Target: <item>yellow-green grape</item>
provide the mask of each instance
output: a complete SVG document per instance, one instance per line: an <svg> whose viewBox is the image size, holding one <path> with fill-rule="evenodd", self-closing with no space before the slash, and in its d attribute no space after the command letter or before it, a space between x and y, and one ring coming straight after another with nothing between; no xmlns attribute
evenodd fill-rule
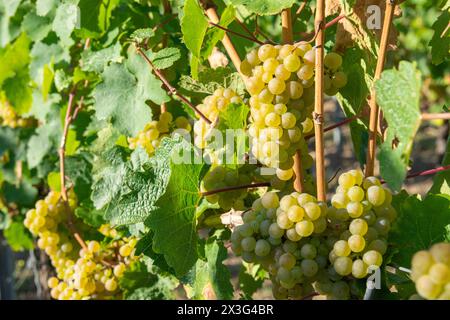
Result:
<svg viewBox="0 0 450 320"><path fill-rule="evenodd" d="M338 240L334 245L333 250L337 257L344 257L348 256L351 252L351 250L349 246L347 241L343 240Z"/></svg>
<svg viewBox="0 0 450 320"><path fill-rule="evenodd" d="M417 251L413 257L411 265L411 278L415 283L417 292L422 298L430 300L434 299L445 300L450 300L450 243L436 243L428 250Z"/></svg>
<svg viewBox="0 0 450 320"><path fill-rule="evenodd" d="M206 97L201 104L197 106L198 110L207 117L206 118L213 122L219 117L219 113L224 112L228 106L233 103L237 103L241 102L241 98L232 90L227 88L217 88L212 95ZM208 143L208 134L210 130L210 126L203 118L199 118L194 124L194 136L195 134L194 142L197 147L202 149L207 147Z"/></svg>
<svg viewBox="0 0 450 320"><path fill-rule="evenodd" d="M377 266L377 267L381 266L382 262L382 255L378 252L374 250L370 250L363 254L363 261L369 266Z"/></svg>
<svg viewBox="0 0 450 320"><path fill-rule="evenodd" d="M366 277L368 273L368 267L364 261L360 259L356 259L358 260L353 261L352 268L352 274L355 278L360 279Z"/></svg>
<svg viewBox="0 0 450 320"><path fill-rule="evenodd" d="M27 127L34 125L34 120L31 118L24 118L20 116L14 108L10 104L3 90L0 94L0 126L7 126L12 128Z"/></svg>
<svg viewBox="0 0 450 320"><path fill-rule="evenodd" d="M334 268L337 273L342 276L346 276L352 273L352 260L348 257L339 257L334 261L333 266Z"/></svg>

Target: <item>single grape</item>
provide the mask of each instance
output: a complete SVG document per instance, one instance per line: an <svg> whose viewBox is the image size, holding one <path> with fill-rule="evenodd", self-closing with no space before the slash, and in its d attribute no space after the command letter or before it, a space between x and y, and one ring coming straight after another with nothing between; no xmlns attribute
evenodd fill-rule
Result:
<svg viewBox="0 0 450 320"><path fill-rule="evenodd" d="M350 236L348 240L348 244L352 252L356 252L357 253L363 251L365 247L365 240L361 235L355 234L351 236Z"/></svg>
<svg viewBox="0 0 450 320"><path fill-rule="evenodd" d="M344 257L348 256L351 252L351 250L346 240L339 240L334 244L333 249L334 253L339 257Z"/></svg>
<svg viewBox="0 0 450 320"><path fill-rule="evenodd" d="M258 256L263 257L267 256L270 252L271 251L271 247L269 242L263 239L259 239L256 243L255 248L255 254Z"/></svg>
<svg viewBox="0 0 450 320"><path fill-rule="evenodd" d="M338 54L333 52L329 52L331 53L326 54L324 58L324 63L325 67L326 67L333 70L337 70L342 64L342 57Z"/></svg>
<svg viewBox="0 0 450 320"><path fill-rule="evenodd" d="M334 268L337 273L342 276L346 276L352 273L352 260L348 257L339 257L334 261L333 266Z"/></svg>

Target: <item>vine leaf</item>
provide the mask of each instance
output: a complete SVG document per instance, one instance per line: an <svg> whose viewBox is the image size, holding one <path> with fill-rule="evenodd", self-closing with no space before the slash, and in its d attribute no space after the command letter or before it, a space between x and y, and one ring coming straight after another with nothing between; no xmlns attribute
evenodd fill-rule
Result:
<svg viewBox="0 0 450 320"><path fill-rule="evenodd" d="M121 52L121 46L118 41L116 44L107 48L96 51L90 51L92 50L84 51L81 55L81 68L83 71L92 72L102 73L105 67L112 62L119 63L122 61Z"/></svg>
<svg viewBox="0 0 450 320"><path fill-rule="evenodd" d="M56 7L60 0L37 0L36 3L36 10L38 15L41 16L46 16L52 9Z"/></svg>
<svg viewBox="0 0 450 320"><path fill-rule="evenodd" d="M0 89L4 90L8 100L20 115L21 114L28 112L32 103L32 91L29 85L30 79L28 68L30 60L30 53L29 48L30 44L30 40L25 33L22 33L16 41L0 51Z"/></svg>
<svg viewBox="0 0 450 320"><path fill-rule="evenodd" d="M265 273L263 269L259 266L252 266L248 265L242 265L239 272L239 287L242 293L243 298L248 300L252 299L252 295L261 287L264 281L265 277Z"/></svg>
<svg viewBox="0 0 450 320"><path fill-rule="evenodd" d="M276 1L270 0L231 0L230 2L234 5L241 5L245 7L250 13L254 13L260 15L272 15L276 14L280 12L284 9L289 8L295 3L295 0L280 0Z"/></svg>
<svg viewBox="0 0 450 320"><path fill-rule="evenodd" d="M358 115L366 104L367 98L369 94L369 87L371 82L365 75L367 71L373 69L373 66L368 66L364 58L364 52L360 49L355 47L346 50L345 54L343 54L343 70L346 70L348 81L347 85L341 89L337 97L346 117L350 117ZM356 157L361 164L365 164L368 140L367 127L365 123L362 120L358 119L350 123L350 129L353 146Z"/></svg>
<svg viewBox="0 0 450 320"><path fill-rule="evenodd" d="M203 10L199 4L197 0L186 0L184 4L183 12L184 14L181 20L181 29L183 36L183 40L187 47L195 57L200 58L200 53L202 45L208 26L208 21L204 15Z"/></svg>
<svg viewBox="0 0 450 320"><path fill-rule="evenodd" d="M148 56L152 61L156 69L166 69L170 67L177 61L181 58L181 54L179 49L174 47L168 47L156 52L150 52L147 54Z"/></svg>
<svg viewBox="0 0 450 320"><path fill-rule="evenodd" d="M121 133L134 136L151 120L151 110L145 102L149 99L158 105L169 100L167 93L161 88L162 82L155 77L142 58L130 50L129 59L123 64L113 64L105 68L102 74L103 82L94 88L93 94L95 101L96 117L100 120L110 120L113 124Z"/></svg>
<svg viewBox="0 0 450 320"><path fill-rule="evenodd" d="M450 194L450 170L449 170L438 173L434 178L433 183L433 184L429 192L429 193L433 193ZM450 138L449 136L446 149L446 153L445 153L442 165L445 166L450 164Z"/></svg>
<svg viewBox="0 0 450 320"><path fill-rule="evenodd" d="M222 241L218 241L215 237L211 237L206 242L202 251L204 250L204 255L203 259L199 259L190 274L189 281L192 287L192 298L197 299L205 299L209 300L214 299L233 299L233 288L230 282L231 277L230 272L223 262L227 257L227 251Z"/></svg>
<svg viewBox="0 0 450 320"><path fill-rule="evenodd" d="M217 44L218 42L222 40L225 34L225 31L219 28L212 26L207 32L205 37L201 54L203 59L207 59L211 54L213 49ZM220 18L219 25L226 28L230 24L234 21L236 12L233 6L227 6L222 13Z"/></svg>
<svg viewBox="0 0 450 320"><path fill-rule="evenodd" d="M24 17L21 27L33 41L39 41L44 39L51 30L52 26L50 18L39 16L34 10L27 13Z"/></svg>
<svg viewBox="0 0 450 320"><path fill-rule="evenodd" d="M172 140L164 139L162 144L171 144L173 148L165 160L164 166L169 166L169 171L165 178L168 183L164 191L163 195L159 198L146 223L151 228L154 233L153 242L153 248L155 252L163 254L169 266L173 268L177 276L181 276L187 273L197 261L197 242L198 238L196 228L196 207L199 205L201 198L199 191L199 182L204 168L204 164L190 164L194 161L186 161L190 163L179 163L177 157L182 153L185 155L192 155L192 146L183 140Z"/></svg>
<svg viewBox="0 0 450 320"><path fill-rule="evenodd" d="M432 64L438 65L445 61L449 59L450 43L450 33L447 29L447 33L443 36L441 36L444 31L448 25L450 18L450 13L447 9L438 17L437 21L433 24L432 29L434 30L434 34L430 42L432 59Z"/></svg>
<svg viewBox="0 0 450 320"><path fill-rule="evenodd" d="M384 116L389 126L387 133L387 137L381 147L379 155L381 175L394 190L399 190L406 176L409 159L415 135L420 126L421 116L419 106L420 101L421 79L420 72L416 69L416 65L405 61L401 61L398 70L393 69L384 71L380 79L375 84L377 102L381 108ZM397 145L395 149L391 148L393 144Z"/></svg>
<svg viewBox="0 0 450 320"><path fill-rule="evenodd" d="M9 227L3 230L3 234L8 243L14 251L19 251L30 250L34 248L34 244L33 239L31 235L24 225L22 221L13 221L9 226Z"/></svg>
<svg viewBox="0 0 450 320"><path fill-rule="evenodd" d="M71 38L72 33L75 28L77 24L78 18L78 6L73 3L68 2L60 4L56 10L56 14L52 25L52 29L57 35L61 41L64 46L71 46L74 42Z"/></svg>
<svg viewBox="0 0 450 320"><path fill-rule="evenodd" d="M98 37L104 33L108 29L110 22L112 11L119 5L119 0L102 0L94 2L90 0L79 0L78 6L80 11L80 29L76 30L77 35L81 36L85 38L89 37L93 38Z"/></svg>
<svg viewBox="0 0 450 320"><path fill-rule="evenodd" d="M390 235L389 240L397 251L392 261L401 266L406 267L410 267L410 263L414 253L420 250L427 249L433 244L442 241L449 236L448 226L450 225L450 196L441 194L438 195L430 194L422 201L415 196L406 197L404 193L402 193L394 198L393 204L398 213L398 219L393 228Z"/></svg>

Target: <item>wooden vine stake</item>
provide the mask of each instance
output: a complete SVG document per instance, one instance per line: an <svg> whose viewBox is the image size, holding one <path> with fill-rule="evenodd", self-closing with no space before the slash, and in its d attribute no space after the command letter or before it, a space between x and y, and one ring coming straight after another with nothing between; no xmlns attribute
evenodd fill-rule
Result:
<svg viewBox="0 0 450 320"><path fill-rule="evenodd" d="M281 14L282 32L282 37L283 43L288 44L293 42L293 33L292 26L291 9L284 9ZM294 157L294 163L293 170L295 175L294 184L294 189L298 192L304 192L303 179L303 170L301 160L301 155L298 149Z"/></svg>
<svg viewBox="0 0 450 320"><path fill-rule="evenodd" d="M371 94L369 102L370 109L369 128L369 139L365 175L368 176L373 176L374 174L376 151L377 136L379 124L379 108L376 102L376 93L373 85L371 90ZM381 37L380 46L376 69L374 77L374 81L379 79L384 68L389 35L392 22L395 4L395 0L387 0L386 2L385 13Z"/></svg>
<svg viewBox="0 0 450 320"><path fill-rule="evenodd" d="M315 41L316 45L315 68L315 103L313 116L315 133L316 170L317 198L320 201L326 201L326 183L324 157L324 142L323 135L324 131L323 127L324 117L323 113L324 89L324 59L325 17L325 0L318 0L317 3L315 20L316 32L316 37Z"/></svg>

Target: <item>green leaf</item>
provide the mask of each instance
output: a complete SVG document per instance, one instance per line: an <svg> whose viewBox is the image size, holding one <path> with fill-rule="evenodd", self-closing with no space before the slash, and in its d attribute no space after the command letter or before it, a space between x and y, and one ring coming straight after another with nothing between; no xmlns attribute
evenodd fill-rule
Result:
<svg viewBox="0 0 450 320"><path fill-rule="evenodd" d="M96 117L100 120L110 120L119 131L125 134L132 136L136 135L151 119L151 109L145 104L146 96L142 96L143 84L140 85L133 75L121 64L113 64L105 68L102 74L103 82L96 86L92 94L95 100L95 105Z"/></svg>
<svg viewBox="0 0 450 320"><path fill-rule="evenodd" d="M218 42L222 40L225 34L225 31L219 28L212 26L207 32L204 40L204 44L202 50L202 55L201 53L203 59L207 59L211 54L214 47L216 46ZM226 28L230 24L234 21L236 12L233 6L227 6L221 15L220 20L218 24L221 26Z"/></svg>
<svg viewBox="0 0 450 320"><path fill-rule="evenodd" d="M30 41L26 34L22 33L20 37L13 43L6 46L5 50L0 51L0 89L5 81L5 80L16 76L17 72L18 72L26 68L30 60L30 56L29 49Z"/></svg>
<svg viewBox="0 0 450 320"><path fill-rule="evenodd" d="M36 3L36 8L37 14L41 16L45 16L54 8L56 8L60 1L61 0L37 0Z"/></svg>
<svg viewBox="0 0 450 320"><path fill-rule="evenodd" d="M121 181L125 188L120 191L120 196L109 206L106 217L110 220L112 224L118 225L131 224L142 222L156 209L155 204L164 192L169 181L170 171L170 158L172 150L176 144L173 140L164 139L154 155L144 167L146 169L136 168L132 169L127 165L126 172Z"/></svg>
<svg viewBox="0 0 450 320"><path fill-rule="evenodd" d="M76 155L70 156L66 156L65 161L66 165L66 169L65 171L68 178L68 183L74 184L74 190L80 202L90 197L90 193L92 181L92 176L91 172L92 168L92 161L89 154L83 152Z"/></svg>
<svg viewBox="0 0 450 320"><path fill-rule="evenodd" d="M127 167L125 163L123 151L117 147L114 148L105 152L106 165L103 167L94 175L93 180L91 199L93 201L95 208L102 209L114 199L118 197L123 184L124 184L124 179L127 172Z"/></svg>
<svg viewBox="0 0 450 320"><path fill-rule="evenodd" d="M37 190L32 184L27 181L22 181L17 184L12 184L6 181L3 185L3 196L7 203L14 203L18 205L18 206L31 207L36 199L37 194Z"/></svg>
<svg viewBox="0 0 450 320"><path fill-rule="evenodd" d="M27 155L27 161L30 168L34 168L40 164L40 163L53 147L57 146L62 133L62 130L60 120L54 113L50 121L36 129L36 133L32 136L28 142Z"/></svg>
<svg viewBox="0 0 450 320"><path fill-rule="evenodd" d="M250 13L254 13L260 15L273 15L279 13L284 9L289 8L295 3L295 0L279 0L275 1L271 0L229 0L234 5L241 5L247 9Z"/></svg>
<svg viewBox="0 0 450 320"><path fill-rule="evenodd" d="M119 42L116 42L116 44L107 48L96 51L89 50L82 53L81 68L83 71L92 72L102 73L107 66L111 63L120 63L123 59L121 55L121 46Z"/></svg>
<svg viewBox="0 0 450 320"><path fill-rule="evenodd" d="M77 35L78 35L84 38L92 37L96 38L103 34L109 28L112 12L119 4L120 0L100 0L96 1L88 0L79 0L78 6L80 10L80 26L79 26L81 30L77 30Z"/></svg>
<svg viewBox="0 0 450 320"><path fill-rule="evenodd" d="M48 95L51 89L51 87L53 83L54 75L53 66L51 65L45 65L43 69L43 73L42 90L42 94L44 101L46 101L48 97Z"/></svg>
<svg viewBox="0 0 450 320"><path fill-rule="evenodd" d="M261 287L264 281L264 277L259 276L257 271L261 267L255 266L251 267L248 265L242 265L239 272L239 287L242 292L243 298L248 300L252 298L253 294Z"/></svg>
<svg viewBox="0 0 450 320"><path fill-rule="evenodd" d="M84 223L94 228L98 228L103 224L105 223L104 215L104 211L89 207L82 206L76 208L74 214L75 212L75 216L83 220Z"/></svg>
<svg viewBox="0 0 450 320"><path fill-rule="evenodd" d="M177 61L181 58L181 54L179 48L169 47L154 53L150 51L148 53L149 58L151 59L156 69L166 69L170 67Z"/></svg>
<svg viewBox="0 0 450 320"><path fill-rule="evenodd" d="M369 67L364 59L364 52L360 49L358 47L347 49L343 56L343 69L347 75L348 79L347 85L341 89L337 97L346 117L350 117L358 115L366 104L367 98L369 94L369 81L365 75L368 71ZM362 165L365 163L368 138L367 127L364 122L358 119L350 123L350 127L355 156Z"/></svg>
<svg viewBox="0 0 450 320"><path fill-rule="evenodd" d="M36 42L33 46L31 53L32 60L30 66L30 75L33 80L37 83L41 83L42 79L42 74L44 65L51 63L57 64L61 62L70 62L71 60L69 51L56 44L47 45L47 44L40 42Z"/></svg>
<svg viewBox="0 0 450 320"><path fill-rule="evenodd" d="M14 20L14 15L15 15L20 3L23 0L8 0L6 1L0 1L0 47L6 46L15 37L17 33L14 29L15 29L15 24L10 20Z"/></svg>
<svg viewBox="0 0 450 320"><path fill-rule="evenodd" d="M219 129L221 125L222 127L229 129L245 129L247 124L247 119L250 109L247 105L243 104L232 103L227 106L224 112L220 113L220 124Z"/></svg>
<svg viewBox="0 0 450 320"><path fill-rule="evenodd" d="M51 190L59 192L61 191L61 177L60 172L50 172L47 177L47 183L49 186Z"/></svg>
<svg viewBox="0 0 450 320"><path fill-rule="evenodd" d="M49 18L37 15L35 11L30 11L23 19L21 27L24 32L29 36L31 40L36 41L40 41L46 37L52 28L51 21Z"/></svg>
<svg viewBox="0 0 450 320"><path fill-rule="evenodd" d="M155 34L155 32L150 28L144 28L142 29L138 29L133 32L130 37L133 41L138 43L138 44L142 43L146 40L152 38Z"/></svg>
<svg viewBox="0 0 450 320"><path fill-rule="evenodd" d="M433 180L433 184L431 188L428 193L439 194L439 193L444 194L450 194L450 170L446 170L446 171L441 172L436 175L435 176ZM447 142L447 145L446 150L442 164L442 166L445 166L450 165L450 135Z"/></svg>
<svg viewBox="0 0 450 320"><path fill-rule="evenodd" d="M66 46L71 46L74 42L71 38L72 33L76 26L79 18L78 7L75 3L66 2L59 5L56 11L56 14L52 25L52 29L57 35L60 39L62 44Z"/></svg>
<svg viewBox="0 0 450 320"><path fill-rule="evenodd" d="M153 245L155 252L164 254L166 261L175 271L177 276L181 276L187 273L195 263L197 259L197 245L196 218L196 209L201 199L199 192L199 186L200 176L204 167L204 164L188 164L182 163L178 164L174 163L175 159L175 154L181 152L192 155L193 147L183 140L177 143L172 140L164 139L162 145L173 145L166 159L170 167L169 176L165 176L169 181L165 191L161 198L155 203L156 209L153 209L146 223L154 232Z"/></svg>
<svg viewBox="0 0 450 320"><path fill-rule="evenodd" d="M31 250L34 246L33 240L31 235L28 231L23 224L23 222L16 221L11 223L9 227L3 230L3 234L11 248L15 251Z"/></svg>
<svg viewBox="0 0 450 320"><path fill-rule="evenodd" d="M19 143L19 141L18 137L15 133L15 130L9 127L0 126L0 156L2 156L3 155L5 151L16 148L16 147Z"/></svg>
<svg viewBox="0 0 450 320"><path fill-rule="evenodd" d="M196 264L195 268L195 277L191 279L194 290L194 299L211 299L211 290L214 292L213 297L221 300L233 298L233 288L230 281L231 277L230 270L222 263L228 256L227 251L222 242L213 237L207 240L204 248L206 261L199 259Z"/></svg>
<svg viewBox="0 0 450 320"><path fill-rule="evenodd" d="M405 177L415 135L420 125L421 117L419 106L421 87L421 80L420 73L416 68L415 64L404 61L401 61L398 70L393 69L384 71L380 80L376 81L375 85L376 93L376 99L383 112L384 117L388 124L387 137L381 148L379 155L381 176L385 179L391 188L395 190L399 190ZM396 149L392 149L393 142L398 143Z"/></svg>
<svg viewBox="0 0 450 320"><path fill-rule="evenodd" d="M442 36L442 34L447 27L450 20L450 12L447 10L442 12L442 13L432 27L434 33L429 45L431 46L432 64L438 65L445 61L449 59L450 43L450 34L447 29L446 35Z"/></svg>
<svg viewBox="0 0 450 320"><path fill-rule="evenodd" d="M392 260L399 265L408 268L414 253L420 250L427 249L433 244L444 240L447 235L446 226L450 225L450 195L435 195L431 194L421 201L415 196L411 196L405 199L395 200L393 203L398 212L398 219L391 232L389 240L397 251Z"/></svg>
<svg viewBox="0 0 450 320"><path fill-rule="evenodd" d="M12 78L6 79L3 85L3 89L5 92L7 98L16 111L20 114L24 114L28 112L32 105L32 90L28 70L25 68L16 71L15 76Z"/></svg>
<svg viewBox="0 0 450 320"><path fill-rule="evenodd" d="M152 287L157 282L158 278L157 276L149 273L145 264L141 262L134 262L130 267L123 275L119 280L120 289L121 287L124 291L125 296L130 292L131 292L138 288L147 287Z"/></svg>
<svg viewBox="0 0 450 320"><path fill-rule="evenodd" d="M197 0L185 0L183 11L184 15L181 19L181 29L183 36L183 41L191 52L193 56L199 58L201 57L200 53L202 45L208 26L208 22L204 14L203 10L199 4Z"/></svg>

